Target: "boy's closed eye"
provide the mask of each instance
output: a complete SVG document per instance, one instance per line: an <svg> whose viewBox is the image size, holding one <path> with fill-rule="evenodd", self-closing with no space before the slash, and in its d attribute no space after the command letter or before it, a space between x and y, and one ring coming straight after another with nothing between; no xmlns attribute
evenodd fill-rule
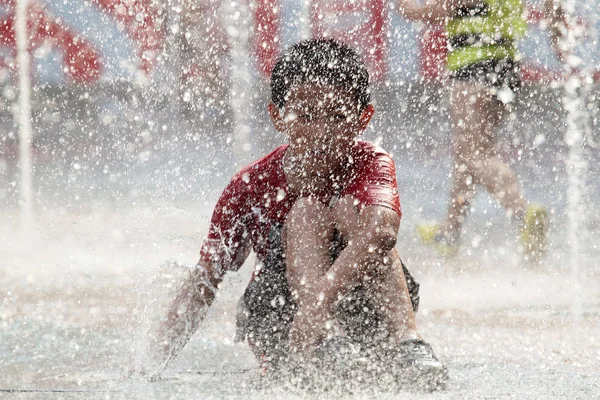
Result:
<svg viewBox="0 0 600 400"><path fill-rule="evenodd" d="M352 116L344 113L332 113L334 114L325 115L323 119L327 120L327 121L336 123L349 122L352 120ZM298 120L303 123L307 123L314 122L314 118L313 114L301 114L297 116Z"/></svg>
<svg viewBox="0 0 600 400"><path fill-rule="evenodd" d="M350 120L350 116L343 113L335 113L331 118L332 121L339 123L343 122L347 122Z"/></svg>
<svg viewBox="0 0 600 400"><path fill-rule="evenodd" d="M331 122L340 123L349 121L349 117L344 114L340 113L336 113L336 114L325 116L324 120L325 119ZM313 114L301 114L297 116L298 121L302 123L309 123L314 122L314 118Z"/></svg>
<svg viewBox="0 0 600 400"><path fill-rule="evenodd" d="M312 114L307 114L307 113L305 114L300 114L298 118L300 122L304 123L308 123L312 121L313 119L313 118Z"/></svg>

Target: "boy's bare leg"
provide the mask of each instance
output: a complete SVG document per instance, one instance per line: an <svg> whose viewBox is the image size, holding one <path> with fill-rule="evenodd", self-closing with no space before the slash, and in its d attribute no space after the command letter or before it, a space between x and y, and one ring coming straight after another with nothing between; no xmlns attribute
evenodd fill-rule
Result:
<svg viewBox="0 0 600 400"><path fill-rule="evenodd" d="M382 311L391 340L396 343L408 340L419 339L423 339L417 329L416 323L409 292L399 255L397 251L393 250L390 254L390 261L388 265L384 266L369 287L369 293L373 293L373 299Z"/></svg>
<svg viewBox="0 0 600 400"><path fill-rule="evenodd" d="M334 230L334 222L331 210L320 202L311 198L300 198L294 205L288 215L285 227L286 259L287 280L291 291L297 302L299 311L294 320L294 325L301 322L315 324L313 331L319 331L331 316L319 306L319 295L316 291L314 285L321 280L332 263L329 253L329 248L333 238ZM290 335L290 343L293 347L304 350L314 342L315 338L301 337L293 326Z"/></svg>
<svg viewBox="0 0 600 400"><path fill-rule="evenodd" d="M504 107L493 99L487 88L467 82L456 82L452 89L452 113L453 129L456 141L454 151L453 186L448 213L448 218L442 226L442 232L451 237L456 237L461 227L473 196L473 184L480 184L498 200L500 204L518 218L523 216L526 203L521 193L517 178L514 172L496 153L493 146L493 134L503 118Z"/></svg>
<svg viewBox="0 0 600 400"><path fill-rule="evenodd" d="M394 371L410 371L438 384L446 379L445 368L435 355L430 345L423 341L417 329L409 293L400 258L394 247L395 240L385 245L378 245L367 251L370 255L366 258L360 249L364 243L385 243L390 232L397 234L399 218L393 211L380 206L369 206L359 212L355 199L351 196L345 196L331 209L309 199L302 199L293 206L286 223L286 251L289 286L298 299L299 306L290 331L290 346L298 351L297 355L310 357L315 345L327 336L327 322L334 319L333 312L337 302L331 297L330 284L339 289L336 295L338 300L345 296L354 288L361 285L374 302L389 334L389 340L382 344L382 350L391 344L392 348L380 354L384 360L392 362L389 366ZM330 259L329 250L333 237L334 228L340 232L347 244L332 264ZM319 296L325 293L329 293L321 303Z"/></svg>
<svg viewBox="0 0 600 400"><path fill-rule="evenodd" d="M379 265L371 266L370 280L364 281L371 297L383 312L383 316L386 320L386 325L389 330L390 338L397 343L412 339L422 339L418 332L409 292L398 251L394 248L388 255L383 256ZM353 237L352 232L358 232L361 227L358 224L358 211L353 196L344 196L333 209L336 226L340 231L343 237Z"/></svg>

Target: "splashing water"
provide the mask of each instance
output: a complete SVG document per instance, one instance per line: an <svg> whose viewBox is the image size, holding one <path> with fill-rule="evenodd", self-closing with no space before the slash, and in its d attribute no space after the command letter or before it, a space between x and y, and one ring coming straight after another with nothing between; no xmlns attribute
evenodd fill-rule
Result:
<svg viewBox="0 0 600 400"><path fill-rule="evenodd" d="M211 47L211 34L186 13L187 0L163 1L165 50L157 54L157 72L145 82L100 82L104 87L42 90L33 83L33 117L34 155L33 202L38 208L34 233L26 242L16 236L18 184L11 157L0 156L0 287L0 370L4 387L124 393L104 395L113 398L293 398L285 387L264 391L250 385L259 366L248 345L234 344L235 306L254 268L250 261L241 272L230 272L221 294L197 333L159 381L124 383L119 380L130 362L150 367L153 336L187 269L170 259L196 260L199 242L207 227L213 201L238 166L249 161L251 141L253 159L278 142L264 109L261 89L267 78L257 71L252 15L258 2L201 1L194 5L218 4L219 14L201 14L225 31L225 74L191 85L182 71L195 59L185 44L192 24L201 34L197 54L208 54L212 65L219 65L218 56L202 49ZM452 387L435 398L593 398L600 382L592 372L600 359L598 280L582 278L594 268L591 236L597 233L598 182L590 145L598 130L589 109L593 93L588 66L597 66L597 31L585 31L585 41L575 34L566 40L574 49L565 66L568 75L556 115L557 102L541 95L546 88L534 88L533 95L515 114L506 141L519 151L516 163L526 181L534 181L533 194L569 220L546 262L541 271L522 271L512 248L512 232L492 203L480 199L474 206L474 223L466 227L471 246L453 262L440 261L415 242L414 227L422 212L432 214L444 207L449 124L443 88L423 86L418 73L416 32L390 11L389 80L374 85L377 113L367 139L376 138L386 150L394 152L404 212L399 248L424 288L423 307L417 318L427 340L435 344L452 374ZM281 28L279 44L311 37L311 22L317 26L315 3L366 4L370 2L261 0L279 7L289 24ZM97 43L116 50L105 55L107 76L121 76L112 62L117 58L130 67L120 43L105 32ZM73 0L40 0L59 18L80 4L112 2ZM13 120L7 122L3 99L13 102L10 83L0 96L0 122L5 128L0 140L12 141ZM597 0L579 0L570 7L589 21L598 21ZM81 38L99 32L91 15L73 11L84 21ZM54 59L39 51L30 55L37 65ZM396 398L398 393L367 393L360 398ZM533 158L519 146L535 136ZM124 4L157 3L151 0L113 0ZM560 266L569 265L573 279L565 279ZM359 15L338 13L340 24ZM554 163L565 155L566 173ZM431 394L401 393L414 398L431 398ZM0 64L0 84L6 85L6 74ZM552 139L561 133L559 151ZM555 123L565 110L564 125Z"/></svg>
<svg viewBox="0 0 600 400"><path fill-rule="evenodd" d="M30 60L28 48L27 10L29 6L29 0L16 0L15 23L15 30L17 47L18 67L19 95L18 103L19 111L19 161L21 177L20 192L21 224L21 228L24 234L30 233L31 228L33 221L33 201L32 178L33 172L31 148L32 140L31 101Z"/></svg>
<svg viewBox="0 0 600 400"><path fill-rule="evenodd" d="M231 47L232 74L230 94L236 135L235 133L233 148L240 167L249 162L248 155L251 149L250 142L250 115L248 111L252 106L251 89L252 76L250 70L251 59L248 53L249 37L248 31L250 11L244 2L225 2L228 3L226 25Z"/></svg>
<svg viewBox="0 0 600 400"><path fill-rule="evenodd" d="M579 43L583 36L589 38L584 43L597 43L592 40L596 35L589 32L581 32L582 27L577 27L575 14L576 0L567 0L563 4L566 15L567 24L572 25L562 40L561 46L566 55L566 65L568 76L564 84L563 107L567 113L564 139L569 149L566 165L568 178L567 209L568 222L567 237L569 249L569 263L573 282L572 309L574 320L580 322L582 315L581 282L581 272L579 266L582 250L586 248L587 237L585 228L585 224L587 212L584 200L588 165L585 156L584 149L586 137L591 137L591 117L588 107L590 93L593 82L590 69L578 53ZM589 4L584 4L583 9L594 10Z"/></svg>

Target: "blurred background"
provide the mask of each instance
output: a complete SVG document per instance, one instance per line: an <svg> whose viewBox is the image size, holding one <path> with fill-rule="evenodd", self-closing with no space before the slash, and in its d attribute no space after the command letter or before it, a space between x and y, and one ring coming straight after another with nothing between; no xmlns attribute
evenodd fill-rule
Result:
<svg viewBox="0 0 600 400"><path fill-rule="evenodd" d="M411 24L393 12L393 3L381 0L339 1L313 1L309 7L290 0L257 0L232 4L215 0L82 0L54 1L32 0L27 13L32 93L31 110L35 203L57 200L63 204L63 191L79 194L69 199L70 206L96 199L126 201L126 191L148 192L164 200L163 191L180 201L206 199L206 190L220 191L220 186L199 184L204 175L229 177L236 169L285 140L272 129L265 111L269 99L268 76L279 51L305 36L335 36L355 46L367 61L372 78L374 99L378 112L367 138L380 141L389 152L404 152L410 159L397 162L403 168L424 165L420 157L436 152L445 156L451 141L447 117L446 77L443 68L445 44L441 28ZM567 69L555 59L546 29L540 25L539 2L529 2L529 34L519 43L525 58L522 77L529 86L500 140L507 143L507 156L525 165L543 160L561 169L554 146L562 147L564 115L560 91ZM0 195L8 206L16 206L18 171L18 88L15 37L13 30L14 1L4 0L0 4L2 35L0 51L0 120L2 135L0 150ZM600 47L592 37L598 28L597 6L581 12L581 23L589 33L580 49L586 65L600 66ZM588 102L594 113L597 102Z"/></svg>
<svg viewBox="0 0 600 400"><path fill-rule="evenodd" d="M19 80L15 10L16 0L0 0L0 297L0 358L5 360L7 383L57 386L67 381L40 380L79 369L92 370L123 367L124 353L137 351L132 341L149 313L147 296L165 296L148 289L153 283L166 293L176 284L164 260L193 264L216 199L236 170L286 141L272 128L267 112L270 70L281 50L304 37L333 36L353 45L365 59L371 74L373 99L377 113L364 137L382 145L395 159L404 216L398 246L409 267L423 284L422 326L443 358L454 360L460 382L474 378L477 368L467 365L469 344L479 343L481 363L497 373L513 356L527 354L518 345L493 359L494 347L486 347L478 337L497 336L506 343L532 343L532 334L548 328L550 337L523 362L536 371L535 355L562 365L574 349L563 347L575 323L581 333L575 368L600 362L599 333L600 292L599 273L600 204L598 98L600 76L599 11L595 1L577 1L578 68L558 62L540 14L541 1L527 1L528 33L519 45L524 57L522 76L526 85L496 138L502 155L515 166L528 199L545 204L552 216L549 257L537 266L524 265L516 249L518 232L495 201L482 192L478 195L464 233L462 250L453 260L443 260L415 240L415 223L443 216L449 191L451 137L443 28L403 21L390 0L315 0L305 3L292 0L30 0L24 14L29 71L26 80ZM209 325L182 357L181 367L215 365L209 354L228 354L219 365L246 365L252 357L233 346L232 306L247 280L249 266L233 275ZM576 104L583 139L575 144L565 140L571 104ZM31 91L26 120L30 122L31 142L19 147L23 126L23 91ZM574 73L583 77L575 95L567 93L565 84ZM572 174L569 155L576 151L584 168ZM508 387L491 385L483 394L510 393ZM460 385L455 398L474 388ZM579 384L583 373L568 379ZM578 189L575 201L567 195ZM548 374L538 382L552 381Z"/></svg>

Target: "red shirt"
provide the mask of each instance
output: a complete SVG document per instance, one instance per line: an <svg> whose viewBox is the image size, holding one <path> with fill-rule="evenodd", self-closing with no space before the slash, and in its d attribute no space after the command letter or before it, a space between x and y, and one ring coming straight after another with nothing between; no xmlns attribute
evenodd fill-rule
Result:
<svg viewBox="0 0 600 400"><path fill-rule="evenodd" d="M283 225L290 210L298 196L288 190L282 162L287 146L283 145L263 158L244 168L234 176L219 199L214 209L208 235L201 248L201 260L211 262L219 273L240 268L251 250L255 252L259 260L264 262L268 253L269 233L274 225ZM339 197L353 195L362 206L375 205L387 207L401 214L399 197L393 160L386 152L372 143L364 141L357 141L349 158L350 178L336 193L334 188L324 196L326 201L335 195Z"/></svg>

